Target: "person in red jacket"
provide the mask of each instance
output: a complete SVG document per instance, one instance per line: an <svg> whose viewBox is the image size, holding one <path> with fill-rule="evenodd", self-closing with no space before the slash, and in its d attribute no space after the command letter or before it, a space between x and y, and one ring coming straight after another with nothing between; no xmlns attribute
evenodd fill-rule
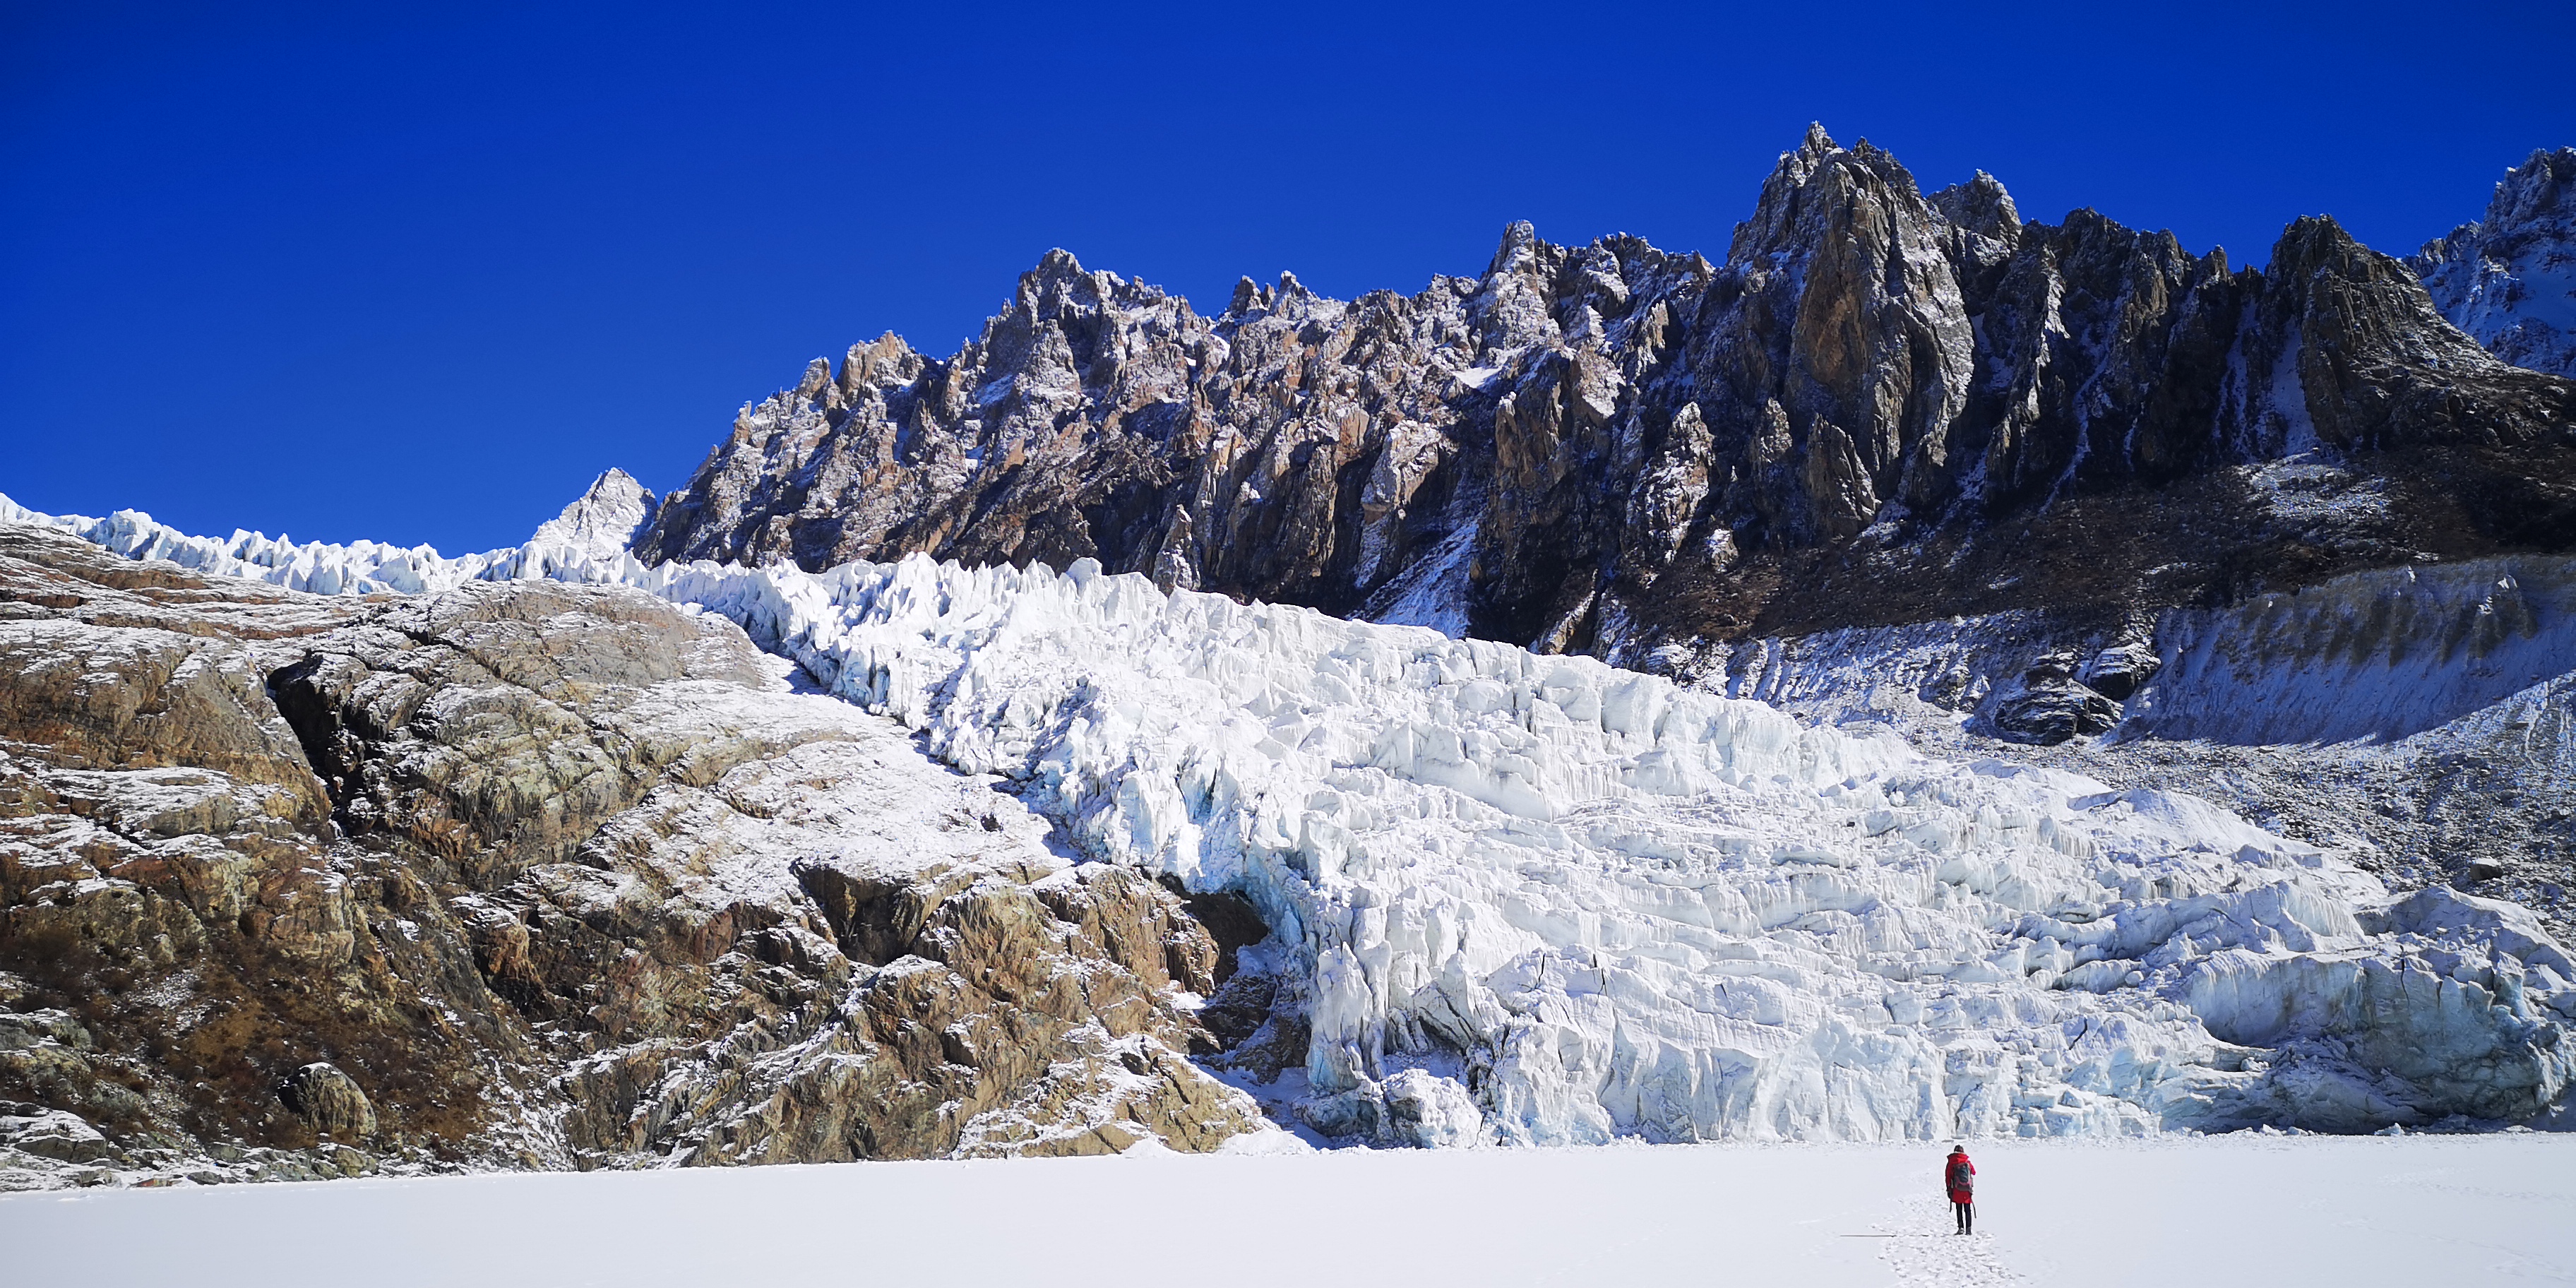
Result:
<svg viewBox="0 0 2576 1288"><path fill-rule="evenodd" d="M1943 1173L1945 1189L1953 1206L1957 1224L1957 1233L1964 1235L1972 1233L1974 1212L1973 1201L1973 1179L1976 1171L1963 1146L1955 1145L1946 1160Z"/></svg>

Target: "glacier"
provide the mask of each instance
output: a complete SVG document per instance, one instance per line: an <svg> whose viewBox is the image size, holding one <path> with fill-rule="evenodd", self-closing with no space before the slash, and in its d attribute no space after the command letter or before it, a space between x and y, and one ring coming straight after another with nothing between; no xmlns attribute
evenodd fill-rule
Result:
<svg viewBox="0 0 2576 1288"><path fill-rule="evenodd" d="M442 561L432 552L185 539L126 511L110 520L52 520L0 499L0 518L49 523L137 557L227 559L343 593L522 575L626 585L730 619L836 696L901 723L951 767L1006 777L1083 855L1251 901L1311 1028L1304 1063L1273 1096L1324 1136L1443 1145L2153 1134L2271 1124L2344 1132L2462 1121L2568 1127L2576 966L2527 909L2438 888L2398 895L2336 854L2275 836L2188 794L2108 787L2066 770L1926 754L1887 727L1834 728L1599 662L1154 585L1080 560L1067 569L853 563L819 573L704 563L646 566L594 534L624 517L607 503L516 550Z"/></svg>
<svg viewBox="0 0 2576 1288"><path fill-rule="evenodd" d="M622 470L611 469L555 519L542 524L523 546L446 558L429 545L403 547L376 541L300 543L243 529L221 539L187 534L134 509L118 510L107 516L55 515L33 511L0 493L0 521L55 528L134 560L160 559L200 573L258 581L296 591L323 595L422 594L453 589L470 581L533 578L580 581L589 569L612 561L651 517L654 495Z"/></svg>

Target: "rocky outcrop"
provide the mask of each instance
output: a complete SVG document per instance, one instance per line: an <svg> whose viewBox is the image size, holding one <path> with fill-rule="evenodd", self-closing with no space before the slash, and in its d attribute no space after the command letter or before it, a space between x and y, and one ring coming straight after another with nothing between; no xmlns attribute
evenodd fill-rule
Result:
<svg viewBox="0 0 2576 1288"><path fill-rule="evenodd" d="M2421 276L2436 306L2447 318L2497 356L2515 365L2565 376L2576 376L2576 147L2536 152L2497 184L2483 221L2461 225L2446 236L2429 242L2406 264Z"/></svg>
<svg viewBox="0 0 2576 1288"><path fill-rule="evenodd" d="M315 1061L295 1071L279 1084L279 1097L320 1136L354 1142L363 1141L377 1134L379 1124L370 1101L355 1081L328 1061Z"/></svg>
<svg viewBox="0 0 2576 1288"><path fill-rule="evenodd" d="M665 500L634 548L643 559L793 560L809 569L920 550L973 563L1097 560L1159 581L1635 661L1662 645L2026 609L2077 610L2213 602L2430 554L2447 558L2576 545L2576 384L2503 364L2442 318L2408 267L2357 245L2329 218L2294 222L2259 272L2080 210L2056 225L2026 220L1991 176L1929 194L1884 150L1839 146L1818 128L1780 162L1720 264L1621 235L1566 248L1515 224L1481 276L1343 302L1245 280L1219 315L1051 252L981 337L947 360L923 357L890 336L813 365L795 388L748 408L693 480Z"/></svg>
<svg viewBox="0 0 2576 1288"><path fill-rule="evenodd" d="M894 724L807 692L729 623L622 588L487 582L408 600L329 599L124 559L51 530L0 526L0 949L0 1185L187 1175L207 1181L465 1166L610 1166L1118 1150L1145 1139L1202 1150L1262 1124L1258 1108L1191 1062L1218 1047L1193 1010L1219 983L1218 947L1176 896L1133 873L1073 865L1012 795L928 763Z"/></svg>

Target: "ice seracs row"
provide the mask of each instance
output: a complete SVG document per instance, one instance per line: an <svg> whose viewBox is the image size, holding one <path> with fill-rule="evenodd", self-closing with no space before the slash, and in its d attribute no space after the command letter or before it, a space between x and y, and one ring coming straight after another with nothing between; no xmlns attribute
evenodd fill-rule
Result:
<svg viewBox="0 0 2576 1288"><path fill-rule="evenodd" d="M0 521L58 528L132 559L164 559L197 572L259 581L297 591L326 595L419 594L447 590L474 580L509 580L523 577L580 580L574 570L594 563L611 563L651 515L654 495L621 470L612 469L598 478L584 494L519 547L448 557L427 545L405 547L365 540L348 543L304 542L238 529L224 540L187 534L134 509L118 510L103 518L35 512L0 494Z"/></svg>

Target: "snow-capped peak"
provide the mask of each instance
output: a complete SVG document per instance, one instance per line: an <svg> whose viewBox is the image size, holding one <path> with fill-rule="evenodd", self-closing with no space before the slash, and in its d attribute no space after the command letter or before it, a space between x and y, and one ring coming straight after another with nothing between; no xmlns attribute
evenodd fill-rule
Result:
<svg viewBox="0 0 2576 1288"><path fill-rule="evenodd" d="M2498 183L2483 222L2463 224L2446 237L2427 243L2408 263L2422 279L2443 315L2503 360L2531 369L2576 377L2576 147L2537 151Z"/></svg>
<svg viewBox="0 0 2576 1288"><path fill-rule="evenodd" d="M612 468L598 477L579 499L567 506L557 517L539 526L527 544L560 545L595 560L612 561L627 548L651 518L657 496L621 469Z"/></svg>

